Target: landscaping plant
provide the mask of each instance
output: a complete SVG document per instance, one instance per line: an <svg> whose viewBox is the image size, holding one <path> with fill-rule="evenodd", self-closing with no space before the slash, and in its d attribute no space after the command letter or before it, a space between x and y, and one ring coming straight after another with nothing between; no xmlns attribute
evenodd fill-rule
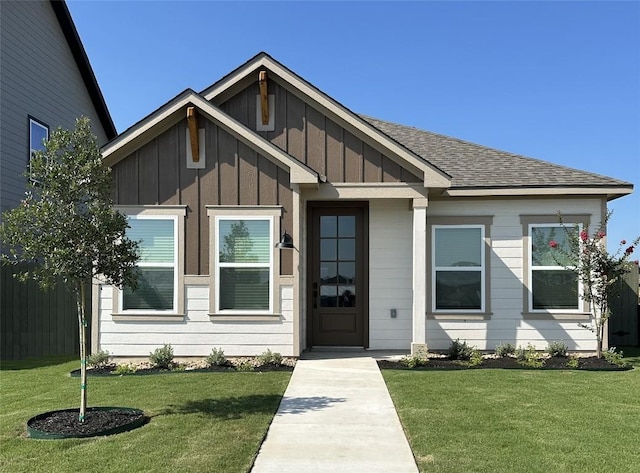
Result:
<svg viewBox="0 0 640 473"><path fill-rule="evenodd" d="M127 223L126 217L112 208L110 169L103 166L101 154L87 118L77 119L75 129L71 131L57 128L45 144L45 151L33 153L28 174L28 189L19 206L4 213L0 230L0 237L10 252L1 255L3 263L18 265L17 278L23 281L34 279L45 289L54 285L59 278L75 293L78 319L81 371L81 392L79 421L83 422L86 414L87 394L86 367L87 363L85 293L87 284L95 277L100 277L105 283L121 287L125 285L136 288L136 264L138 260L138 244L128 239L125 234Z"/></svg>
<svg viewBox="0 0 640 473"><path fill-rule="evenodd" d="M149 359L153 366L160 369L171 369L174 357L173 347L169 344L166 344L150 353Z"/></svg>
<svg viewBox="0 0 640 473"><path fill-rule="evenodd" d="M583 300L590 304L593 320L592 324L580 324L580 326L589 330L595 334L597 345L597 357L602 358L603 344L607 320L612 316L609 304L613 297L617 295L619 279L626 273L630 271L632 264L629 260L635 248L640 242L640 236L629 244L623 239L615 253L609 253L606 247L606 226L612 213L608 212L594 235L590 234L588 225L567 227L562 222L562 217L559 213L559 218L567 237L568 247L564 247L552 239L548 244L554 251L554 258L560 265L576 274L579 283L583 289L581 296Z"/></svg>

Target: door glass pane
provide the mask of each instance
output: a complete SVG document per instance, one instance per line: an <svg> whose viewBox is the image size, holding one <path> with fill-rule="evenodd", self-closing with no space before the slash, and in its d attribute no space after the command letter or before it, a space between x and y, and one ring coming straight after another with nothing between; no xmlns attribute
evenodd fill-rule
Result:
<svg viewBox="0 0 640 473"><path fill-rule="evenodd" d="M322 283L337 282L337 263L322 262L320 268L320 279Z"/></svg>
<svg viewBox="0 0 640 473"><path fill-rule="evenodd" d="M337 237L337 216L320 216L320 237Z"/></svg>
<svg viewBox="0 0 640 473"><path fill-rule="evenodd" d="M436 271L436 309L456 309L477 310L481 309L481 271Z"/></svg>
<svg viewBox="0 0 640 473"><path fill-rule="evenodd" d="M320 254L320 259L324 261L331 260L335 261L337 258L337 244L336 246L337 241L334 239L322 239L320 243L321 243Z"/></svg>
<svg viewBox="0 0 640 473"><path fill-rule="evenodd" d="M355 260L355 239L340 239L338 245L338 260Z"/></svg>
<svg viewBox="0 0 640 473"><path fill-rule="evenodd" d="M355 286L338 286L338 306L343 307L356 307L356 299Z"/></svg>
<svg viewBox="0 0 640 473"><path fill-rule="evenodd" d="M322 285L320 288L320 307L337 307L337 287L334 285Z"/></svg>
<svg viewBox="0 0 640 473"><path fill-rule="evenodd" d="M220 268L220 299L219 308L222 310L226 309L239 310L269 310L269 296L270 292L269 281L269 268Z"/></svg>
<svg viewBox="0 0 640 473"><path fill-rule="evenodd" d="M340 283L355 284L355 262L340 262L338 266L338 281L336 281Z"/></svg>
<svg viewBox="0 0 640 473"><path fill-rule="evenodd" d="M338 237L355 237L355 222L356 220L355 216L338 216Z"/></svg>
<svg viewBox="0 0 640 473"><path fill-rule="evenodd" d="M480 228L435 228L435 254L436 266L441 267L477 267L482 265L481 256L481 249L482 241Z"/></svg>

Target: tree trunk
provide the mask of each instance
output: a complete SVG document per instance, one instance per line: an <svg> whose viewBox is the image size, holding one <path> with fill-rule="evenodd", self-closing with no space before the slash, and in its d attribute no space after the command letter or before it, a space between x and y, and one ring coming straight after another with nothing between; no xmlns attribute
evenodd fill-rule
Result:
<svg viewBox="0 0 640 473"><path fill-rule="evenodd" d="M79 422L84 422L86 413L87 401L87 378L86 367L87 363L86 352L86 330L85 307L85 286L83 283L79 283L76 289L76 293L79 328L79 343L81 367L81 394L79 414L78 418Z"/></svg>

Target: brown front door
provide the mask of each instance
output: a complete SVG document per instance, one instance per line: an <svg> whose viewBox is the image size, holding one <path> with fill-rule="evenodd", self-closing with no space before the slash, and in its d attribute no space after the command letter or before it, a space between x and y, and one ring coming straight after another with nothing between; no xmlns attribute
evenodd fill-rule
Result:
<svg viewBox="0 0 640 473"><path fill-rule="evenodd" d="M309 282L310 346L367 346L368 336L368 280L367 259L368 253L367 222L368 204L355 202L346 204L309 203Z"/></svg>

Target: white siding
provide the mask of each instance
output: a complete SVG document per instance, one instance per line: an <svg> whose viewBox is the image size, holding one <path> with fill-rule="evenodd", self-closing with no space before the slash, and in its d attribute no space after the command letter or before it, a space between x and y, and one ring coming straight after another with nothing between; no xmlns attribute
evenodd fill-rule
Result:
<svg viewBox="0 0 640 473"><path fill-rule="evenodd" d="M412 339L412 216L409 200L371 200L369 208L369 342L371 349L408 349ZM396 309L398 318L391 318L390 309Z"/></svg>
<svg viewBox="0 0 640 473"><path fill-rule="evenodd" d="M533 214L552 215L550 223L556 223L556 214L559 210L564 214L591 214L591 224L598 225L600 217L600 199L541 199L508 200L429 202L427 221L432 216L493 215L493 224L491 230L491 304L492 314L489 320L475 321L427 320L426 337L429 348L439 350L447 348L452 341L459 338L483 350L493 350L497 344L508 342L524 346L531 343L539 349L545 349L550 341L563 341L572 350L595 350L595 339L591 332L578 326L578 321L524 320L522 315L524 274L522 243L522 227L519 215Z"/></svg>
<svg viewBox="0 0 640 473"><path fill-rule="evenodd" d="M70 128L75 127L75 119L83 114L91 119L94 134L98 137L99 144L105 143L106 138L96 112L64 35L49 1L1 2L0 4L0 64L0 165L1 185L0 198L2 211L15 207L24 194L26 180L22 174L26 169L29 153L29 115L47 124L52 131L59 126Z"/></svg>
<svg viewBox="0 0 640 473"><path fill-rule="evenodd" d="M131 321L113 321L111 315L113 292L111 287L102 285L100 293L99 348L110 352L113 356L130 357L148 357L153 350L165 344L171 344L177 357L190 356L204 357L208 355L213 348L222 348L227 356L244 356L257 355L268 349L286 356L293 355L293 287L280 285L280 298L282 310L282 320L261 322L249 321L211 321L209 315L209 286L186 285L185 290L186 318L183 322Z"/></svg>

